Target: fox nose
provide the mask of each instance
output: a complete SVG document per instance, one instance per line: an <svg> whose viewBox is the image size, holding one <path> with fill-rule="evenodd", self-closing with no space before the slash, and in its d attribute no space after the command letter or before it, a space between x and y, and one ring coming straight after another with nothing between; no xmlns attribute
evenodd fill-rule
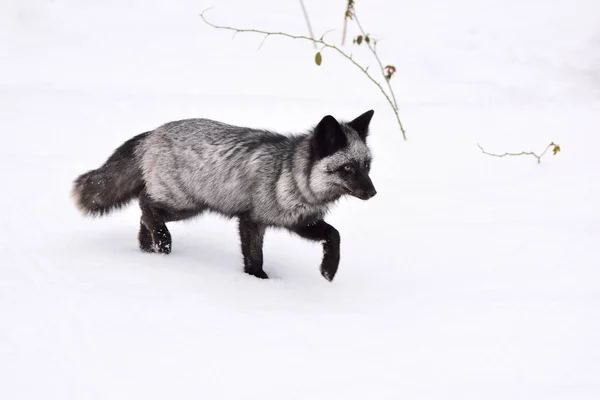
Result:
<svg viewBox="0 0 600 400"><path fill-rule="evenodd" d="M374 197L377 193L376 189L374 188L373 188L368 192L367 193L368 198L370 198Z"/></svg>
<svg viewBox="0 0 600 400"><path fill-rule="evenodd" d="M359 180L359 184L361 188L360 192L361 192L362 199L366 200L371 198L375 196L377 192L369 176L365 173L361 173Z"/></svg>

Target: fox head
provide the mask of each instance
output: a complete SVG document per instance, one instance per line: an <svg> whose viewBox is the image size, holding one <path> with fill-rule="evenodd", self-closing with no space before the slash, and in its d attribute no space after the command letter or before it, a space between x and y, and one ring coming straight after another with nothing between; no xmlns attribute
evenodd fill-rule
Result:
<svg viewBox="0 0 600 400"><path fill-rule="evenodd" d="M366 142L370 123L374 111L370 110L350 122L339 123L332 115L325 116L314 129L310 137L310 149L313 160L310 183L311 190L319 197L325 199L332 199L347 194L365 200L372 198L377 193L369 175L371 164L371 154Z"/></svg>

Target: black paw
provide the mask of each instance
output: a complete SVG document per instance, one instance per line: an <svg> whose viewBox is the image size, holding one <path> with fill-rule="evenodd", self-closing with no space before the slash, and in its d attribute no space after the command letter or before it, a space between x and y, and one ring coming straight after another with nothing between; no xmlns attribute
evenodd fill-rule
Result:
<svg viewBox="0 0 600 400"><path fill-rule="evenodd" d="M155 236L156 241L155 246L156 251L162 254L170 254L172 246L172 240L169 232L166 228L164 229L159 229L156 233L156 238Z"/></svg>
<svg viewBox="0 0 600 400"><path fill-rule="evenodd" d="M158 253L165 254L170 254L171 252L171 243L169 242L166 243L160 242L158 244L157 242L156 250Z"/></svg>
<svg viewBox="0 0 600 400"><path fill-rule="evenodd" d="M155 250L152 239L151 233L143 226L140 229L138 236L139 247L141 251L146 252L152 253L156 251Z"/></svg>
<svg viewBox="0 0 600 400"><path fill-rule="evenodd" d="M260 270L254 269L245 269L245 271L244 272L248 274L256 277L262 279L269 279L268 275L261 269Z"/></svg>
<svg viewBox="0 0 600 400"><path fill-rule="evenodd" d="M338 269L339 262L339 258L337 259L324 259L321 265L320 270L322 276L327 280L331 282L334 278Z"/></svg>

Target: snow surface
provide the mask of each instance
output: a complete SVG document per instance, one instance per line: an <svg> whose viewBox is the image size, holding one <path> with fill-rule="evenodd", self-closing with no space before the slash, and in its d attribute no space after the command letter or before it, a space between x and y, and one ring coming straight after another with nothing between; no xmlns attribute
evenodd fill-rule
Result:
<svg viewBox="0 0 600 400"><path fill-rule="evenodd" d="M0 399L600 399L600 182L600 1L519 1L495 0L359 1L356 7L364 26L379 36L381 57L399 69L394 82L409 140L403 142L391 113L375 88L348 63L325 50L321 67L314 66L312 45L273 37L258 50L262 37L212 30L197 17L204 8L215 6L206 16L222 24L306 33L298 1L140 1L10 0L0 3L0 210ZM137 250L138 209L134 206L103 220L81 218L68 195L74 177L101 164L119 144L134 135L174 119L201 117L289 132L302 131L326 114L349 119L371 108L376 110L370 139L375 157L372 176L379 194L370 201L342 200L328 219L342 233L342 264L332 284L319 276L320 246L276 230L266 233L265 269L272 279L264 282L243 274L235 223L213 216L169 225L175 241L171 256L146 255ZM305 0L317 35L334 28L327 38L339 43L344 1ZM476 143L493 152L542 150L552 140L564 150L537 165L533 157L495 158L482 155ZM364 49L354 49L355 57L365 61Z"/></svg>

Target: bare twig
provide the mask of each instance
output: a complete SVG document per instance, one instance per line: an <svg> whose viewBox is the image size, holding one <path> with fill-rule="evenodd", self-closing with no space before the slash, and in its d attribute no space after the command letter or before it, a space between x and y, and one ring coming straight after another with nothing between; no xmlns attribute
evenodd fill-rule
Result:
<svg viewBox="0 0 600 400"><path fill-rule="evenodd" d="M342 35L341 45L344 46L345 42L345 40L347 33L347 28L348 22L347 24L347 19L344 19L344 21Z"/></svg>
<svg viewBox="0 0 600 400"><path fill-rule="evenodd" d="M382 76L383 76L393 100L394 106L397 111L398 107L397 102L392 88L390 83L390 79L387 79L386 76L387 75L384 67L379 57L373 44L369 41L365 40L366 44L372 53L378 64L380 68ZM367 34L360 23L355 13L353 17L363 36L363 37L367 37Z"/></svg>
<svg viewBox="0 0 600 400"><path fill-rule="evenodd" d="M299 0L304 16L308 29L310 37L314 39L315 36L314 35L312 28L304 2L303 0ZM313 42L313 46L316 50L317 48L317 44Z"/></svg>
<svg viewBox="0 0 600 400"><path fill-rule="evenodd" d="M265 35L263 41L270 36L281 36L301 40L309 41L315 44L320 45L324 48L328 48L333 50L356 66L361 72L365 74L370 81L377 86L394 111L401 131L405 141L406 139L406 135L404 129L400 120L397 108L394 102L387 93L381 84L367 71L368 67L366 68L355 61L352 56L348 54L336 46L324 41L323 38L317 39L308 36L300 35L294 35L283 32L266 31L255 29L244 29L218 25L212 23L207 20L204 15L207 10L205 10L199 15L205 23L213 28L233 31L237 33L243 32L250 33L255 33Z"/></svg>
<svg viewBox="0 0 600 400"><path fill-rule="evenodd" d="M353 13L354 4L354 0L348 0L347 2L347 6L344 17L344 21L343 28L341 44L343 46L345 43L345 37L346 39L348 20L352 19Z"/></svg>
<svg viewBox="0 0 600 400"><path fill-rule="evenodd" d="M508 152L501 154L490 153L484 150L482 146L478 144L476 145L479 147L483 154L499 158L507 156L517 156L528 155L532 156L536 158L539 165L541 163L541 159L551 147L555 156L561 149L559 145L558 145L553 142L548 145L540 155L538 155L534 152L527 152L523 151L519 153L510 153Z"/></svg>

